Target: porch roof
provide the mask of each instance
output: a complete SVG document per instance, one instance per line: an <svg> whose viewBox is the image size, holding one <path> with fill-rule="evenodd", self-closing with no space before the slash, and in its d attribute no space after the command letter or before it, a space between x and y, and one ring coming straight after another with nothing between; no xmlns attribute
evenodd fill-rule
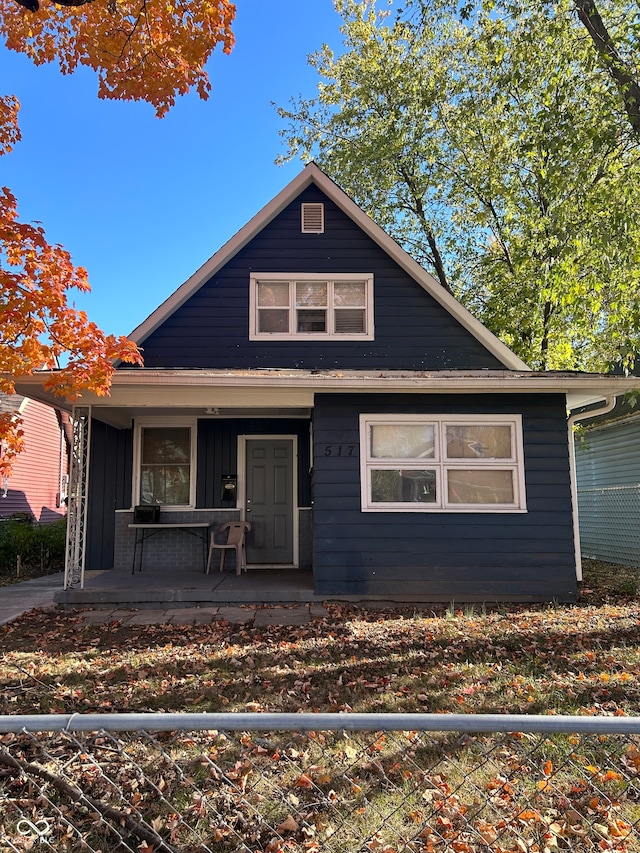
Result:
<svg viewBox="0 0 640 853"><path fill-rule="evenodd" d="M467 394L490 393L565 394L569 409L575 409L640 388L640 377L563 371L467 370L421 371L383 371L329 370L315 371L266 368L250 370L154 369L118 369L113 378L110 397L83 394L80 405L93 405L96 417L123 427L134 417L169 410L191 410L191 414L222 415L249 409L284 415L304 414L313 407L315 393ZM51 373L42 371L16 381L18 392L70 410L74 403L62 400L43 388Z"/></svg>

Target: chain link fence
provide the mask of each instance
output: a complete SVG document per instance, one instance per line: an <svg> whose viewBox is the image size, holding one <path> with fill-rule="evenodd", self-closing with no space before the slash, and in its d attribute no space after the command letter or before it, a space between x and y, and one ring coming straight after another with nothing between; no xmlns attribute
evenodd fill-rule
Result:
<svg viewBox="0 0 640 853"><path fill-rule="evenodd" d="M640 851L640 718L366 714L135 714L25 717L0 717L0 851L37 850L148 853L180 853L259 851L266 853L422 853L488 851L495 853L553 853L564 851Z"/></svg>
<svg viewBox="0 0 640 853"><path fill-rule="evenodd" d="M637 522L640 517L640 484L622 486L608 486L578 489L578 504L581 547L584 555L593 558L640 568L640 526Z"/></svg>

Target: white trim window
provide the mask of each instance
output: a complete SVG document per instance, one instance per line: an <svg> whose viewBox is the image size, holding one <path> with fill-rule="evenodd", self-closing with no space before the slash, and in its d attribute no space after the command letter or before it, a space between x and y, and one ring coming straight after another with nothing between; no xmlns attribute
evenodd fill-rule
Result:
<svg viewBox="0 0 640 853"><path fill-rule="evenodd" d="M521 416L372 415L362 414L360 418L362 511L409 512L445 511L450 512L525 512L526 508Z"/></svg>
<svg viewBox="0 0 640 853"><path fill-rule="evenodd" d="M161 505L167 508L186 508L195 506L195 421L174 420L155 421L144 419L136 422L135 441L134 489L135 503L143 505Z"/></svg>
<svg viewBox="0 0 640 853"><path fill-rule="evenodd" d="M251 340L325 340L329 338L345 340L372 340L374 336L373 317L373 274L328 276L324 274L282 274L269 273L250 275L250 323L249 336Z"/></svg>

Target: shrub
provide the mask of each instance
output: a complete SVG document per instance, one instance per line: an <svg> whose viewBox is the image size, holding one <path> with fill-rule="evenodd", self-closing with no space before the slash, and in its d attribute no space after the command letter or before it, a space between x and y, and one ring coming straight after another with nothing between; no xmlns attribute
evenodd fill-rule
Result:
<svg viewBox="0 0 640 853"><path fill-rule="evenodd" d="M26 569L41 569L45 572L62 570L64 563L66 528L66 517L47 524L37 524L30 513L18 513L0 521L0 575L14 575L16 571L17 559L20 555L22 566Z"/></svg>

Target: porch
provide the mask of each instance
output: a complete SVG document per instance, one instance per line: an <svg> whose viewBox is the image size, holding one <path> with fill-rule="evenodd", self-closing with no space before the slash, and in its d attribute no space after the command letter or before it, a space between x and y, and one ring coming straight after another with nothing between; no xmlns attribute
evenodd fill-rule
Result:
<svg viewBox="0 0 640 853"><path fill-rule="evenodd" d="M311 570L302 569L288 570L250 570L239 576L234 571L205 573L200 569L167 569L148 564L142 572L131 573L129 568L85 572L84 588L60 589L54 596L55 603L70 607L105 607L116 605L120 607L153 608L177 603L192 607L216 604L321 603L326 597L314 593L313 574Z"/></svg>
<svg viewBox="0 0 640 853"><path fill-rule="evenodd" d="M328 601L338 601L376 605L416 604L427 600L424 596L407 593L388 595L363 594L359 595L331 595L314 593L313 571L309 569L250 569L238 577L234 571L224 572L213 571L207 575L201 570L179 569L157 569L150 564L144 571L133 574L128 570L86 571L84 588L59 589L54 596L55 603L65 607L160 609L177 604L184 607L285 604L321 604Z"/></svg>

